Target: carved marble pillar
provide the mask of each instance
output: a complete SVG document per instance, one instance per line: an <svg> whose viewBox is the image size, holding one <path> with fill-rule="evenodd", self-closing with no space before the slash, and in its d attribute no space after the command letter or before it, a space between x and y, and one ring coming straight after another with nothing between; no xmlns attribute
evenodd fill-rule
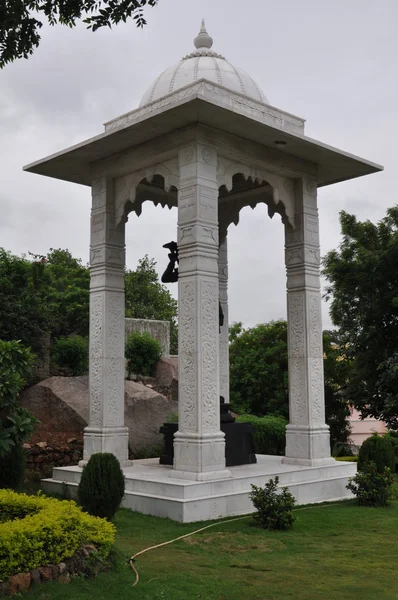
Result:
<svg viewBox="0 0 398 600"><path fill-rule="evenodd" d="M229 403L229 330L228 307L228 257L227 238L225 233L225 237L221 241L219 249L218 267L219 277L219 297L224 316L224 323L220 330L220 337L219 341L220 351L220 396L224 397L226 403Z"/></svg>
<svg viewBox="0 0 398 600"><path fill-rule="evenodd" d="M225 468L225 446L224 433L220 432L219 335L218 231L218 188L216 175L217 163L216 149L196 143L179 151L178 236L179 262L179 429L174 438L174 468L171 476L195 480L208 480L228 477L230 473Z"/></svg>
<svg viewBox="0 0 398 600"><path fill-rule="evenodd" d="M316 182L308 178L295 181L295 228L285 225L285 241L287 277L289 392L289 424L286 431L286 456L283 461L290 464L315 465L331 462L330 453L329 428L325 422L321 304L320 281L319 269L320 261L318 212L317 207Z"/></svg>
<svg viewBox="0 0 398 600"><path fill-rule="evenodd" d="M112 452L124 467L128 465L128 429L124 425L124 384L125 362L124 355L125 333L124 267L125 263L125 244L124 223L116 229L115 222L114 183L112 179L102 178L93 182L92 191L90 264L91 281L90 290L90 346L89 371L90 405L89 424L84 433L84 447L83 464L96 452Z"/></svg>

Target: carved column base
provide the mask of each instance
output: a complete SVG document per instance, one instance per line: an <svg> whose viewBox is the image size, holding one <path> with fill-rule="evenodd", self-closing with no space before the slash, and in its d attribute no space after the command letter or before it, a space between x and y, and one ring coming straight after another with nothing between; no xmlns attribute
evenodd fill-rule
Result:
<svg viewBox="0 0 398 600"><path fill-rule="evenodd" d="M310 466L319 466L325 464L332 464L336 461L330 455L330 440L329 427L326 425L316 427L312 427L295 425L288 425L286 429L286 447L285 456L282 460L283 464L288 464Z"/></svg>
<svg viewBox="0 0 398 600"><path fill-rule="evenodd" d="M113 453L120 462L121 467L125 467L132 466L132 461L128 459L128 427L116 427L100 428L86 427L84 431L84 445L83 460L79 462L79 466L85 466L92 454L99 453Z"/></svg>
<svg viewBox="0 0 398 600"><path fill-rule="evenodd" d="M204 481L227 478L231 476L230 470L225 469L225 434L221 431L216 433L202 434L177 432L174 436L174 459L173 470L170 474L170 477L189 480Z"/></svg>

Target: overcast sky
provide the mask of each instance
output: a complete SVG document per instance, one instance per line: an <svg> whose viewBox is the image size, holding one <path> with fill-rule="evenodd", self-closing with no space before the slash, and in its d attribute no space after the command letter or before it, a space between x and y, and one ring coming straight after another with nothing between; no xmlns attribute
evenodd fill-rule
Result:
<svg viewBox="0 0 398 600"><path fill-rule="evenodd" d="M1 168L0 203L0 245L16 254L31 252L45 254L50 247L68 248L74 255L88 262L90 195L89 188L21 172L22 166L101 132L106 121L138 106L141 96L159 73L193 50L193 41L203 17L214 40L214 50L224 55L231 63L248 71L263 89L271 104L306 119L306 135L384 165L384 172L319 190L319 203L322 255L338 245L340 237L338 216L341 209L355 214L361 219L380 220L388 207L397 203L398 155L396 140L398 132L398 4L397 0L278 0L159 0L159 7L147 9L148 26L139 31L132 22L110 30L101 30L93 34L82 26L72 30L61 26L43 28L41 45L32 58L13 63L0 72L0 146ZM286 316L283 227L277 215L271 220L262 204L253 211L249 208L242 210L239 227L231 226L229 232L230 321L241 320L247 326ZM139 258L146 254L157 259L160 272L166 267L167 257L162 244L176 237L176 210L160 209L146 203L140 218L132 214L127 225L127 265L134 269ZM326 303L324 309L324 327L331 326Z"/></svg>

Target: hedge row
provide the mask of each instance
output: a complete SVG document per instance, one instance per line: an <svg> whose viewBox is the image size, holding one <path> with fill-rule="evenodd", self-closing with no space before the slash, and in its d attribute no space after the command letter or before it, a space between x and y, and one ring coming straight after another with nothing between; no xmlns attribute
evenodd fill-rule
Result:
<svg viewBox="0 0 398 600"><path fill-rule="evenodd" d="M57 564L72 556L82 545L90 543L94 544L103 558L107 558L115 537L115 529L114 525L104 520L86 514L72 501L62 501L39 494L35 496L29 496L25 494L19 494L10 490L0 490L0 579L3 579L11 575L32 570L48 564Z"/></svg>
<svg viewBox="0 0 398 600"><path fill-rule="evenodd" d="M285 451L285 432L288 422L284 418L276 416L269 416L259 417L248 414L245 414L236 416L236 422L242 422L251 423L255 428L253 436L253 440L256 454L280 455L284 455Z"/></svg>

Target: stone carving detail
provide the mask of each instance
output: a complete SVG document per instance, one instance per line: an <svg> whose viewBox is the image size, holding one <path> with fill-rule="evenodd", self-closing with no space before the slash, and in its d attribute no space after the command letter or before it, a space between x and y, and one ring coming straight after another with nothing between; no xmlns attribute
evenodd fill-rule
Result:
<svg viewBox="0 0 398 600"><path fill-rule="evenodd" d="M169 95L161 99L141 108L135 110L121 117L109 122L105 126L105 130L108 131L121 127L125 127L132 124L146 116L168 106L178 103L185 98L200 96L207 92L225 99L230 107L237 112L254 117L260 121L290 131L300 133L304 133L304 121L276 110L265 104L247 98L242 95L234 93L216 84L204 82L199 82L197 84Z"/></svg>
<svg viewBox="0 0 398 600"><path fill-rule="evenodd" d="M304 352L304 297L302 293L289 295L288 301L289 307L288 313L289 325L289 355L301 357Z"/></svg>
<svg viewBox="0 0 398 600"><path fill-rule="evenodd" d="M290 294L288 298L288 324L289 346L289 383L290 405L290 422L296 424L306 423L306 416L305 412L308 401L306 395L307 391L306 386L305 349L304 314L304 295L300 293L298 294Z"/></svg>
<svg viewBox="0 0 398 600"><path fill-rule="evenodd" d="M219 403L218 382L217 348L218 340L218 292L216 280L203 280L201 283L201 307L202 305L201 332L202 374L202 425L204 431L213 431L219 429L217 408Z"/></svg>
<svg viewBox="0 0 398 600"><path fill-rule="evenodd" d="M92 294L90 300L90 421L89 425L92 427L102 427L102 351L103 329L103 293L99 294Z"/></svg>
<svg viewBox="0 0 398 600"><path fill-rule="evenodd" d="M103 292L98 294L92 294L90 298L90 356L94 358L98 358L102 357L103 318Z"/></svg>
<svg viewBox="0 0 398 600"><path fill-rule="evenodd" d="M109 294L108 302L107 329L107 355L109 359L108 365L109 369L108 376L107 403L107 422L109 426L123 426L124 398L124 354L123 350L124 342L124 293L115 293Z"/></svg>
<svg viewBox="0 0 398 600"><path fill-rule="evenodd" d="M286 251L285 262L287 267L297 265L303 264L304 256L304 250L301 248L295 248L291 249L287 249Z"/></svg>
<svg viewBox="0 0 398 600"><path fill-rule="evenodd" d="M305 186L306 188L306 192L311 195L315 195L317 191L317 185L316 181L311 179L307 179L306 182Z"/></svg>
<svg viewBox="0 0 398 600"><path fill-rule="evenodd" d="M187 147L180 152L179 159L179 164L180 166L184 166L192 163L194 159L195 152L193 147Z"/></svg>
<svg viewBox="0 0 398 600"><path fill-rule="evenodd" d="M220 246L218 263L219 271L219 296L221 305L224 315L224 323L220 330L219 340L220 374L220 395L224 397L226 403L229 403L229 329L228 306L228 274L227 251L227 238Z"/></svg>
<svg viewBox="0 0 398 600"><path fill-rule="evenodd" d="M184 398L184 403L180 402L179 417L179 431L195 431L197 424L197 374L195 368L195 356L193 352L195 345L195 288L193 280L185 280L180 277L179 284L179 330L180 334L179 343L179 376L180 398Z"/></svg>
<svg viewBox="0 0 398 600"><path fill-rule="evenodd" d="M92 188L92 192L93 194L97 194L101 193L104 189L104 179L101 178L93 182Z"/></svg>
<svg viewBox="0 0 398 600"><path fill-rule="evenodd" d="M208 245L217 246L218 248L218 232L216 228L212 227L206 227L198 225L192 225L194 226L179 227L178 232L178 243L179 247L186 246L191 244L200 243Z"/></svg>
<svg viewBox="0 0 398 600"><path fill-rule="evenodd" d="M311 371L310 369L311 403L311 409L312 419L315 424L324 424L324 396L323 373L323 357L322 336L321 313L321 305L320 296L314 294L309 297L309 328L310 348L309 348Z"/></svg>
<svg viewBox="0 0 398 600"><path fill-rule="evenodd" d="M202 150L201 155L202 153L202 160L206 163L211 163L213 159L213 152L211 148L207 147L203 147Z"/></svg>
<svg viewBox="0 0 398 600"><path fill-rule="evenodd" d="M101 359L90 358L90 396L89 419L89 427L102 427L103 423L102 422L102 364Z"/></svg>

